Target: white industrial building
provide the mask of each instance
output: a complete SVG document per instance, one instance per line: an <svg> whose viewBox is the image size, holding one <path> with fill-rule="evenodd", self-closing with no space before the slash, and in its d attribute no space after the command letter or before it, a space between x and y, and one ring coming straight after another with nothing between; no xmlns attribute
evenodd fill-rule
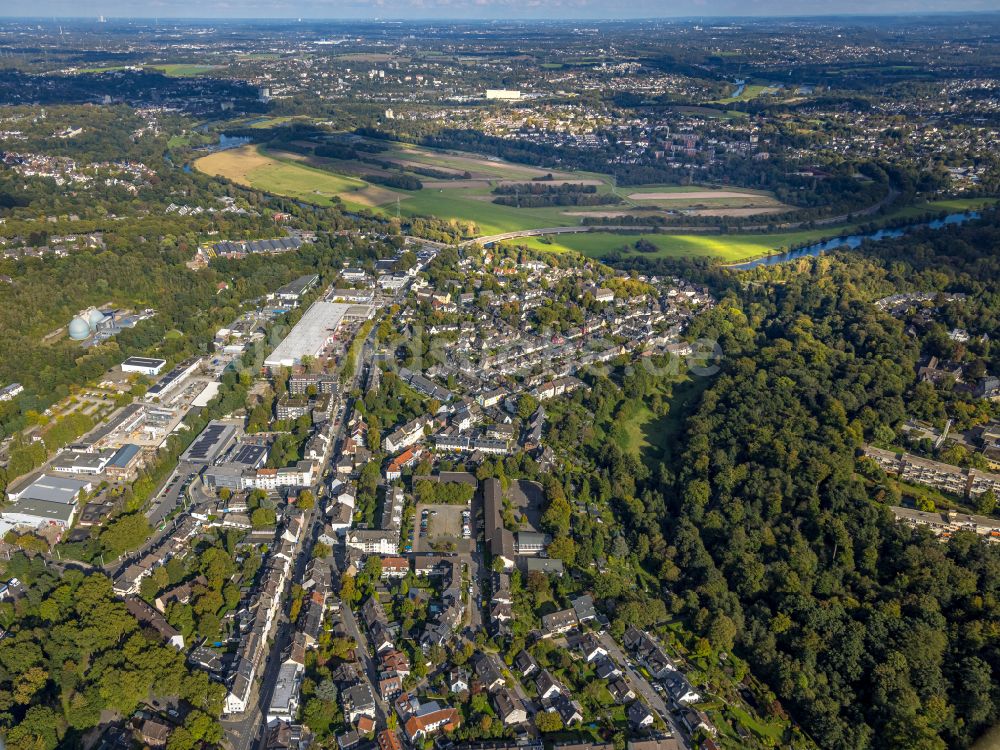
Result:
<svg viewBox="0 0 1000 750"><path fill-rule="evenodd" d="M372 315L373 307L329 302L321 300L314 303L273 352L263 362L268 368L289 367L301 364L303 357L318 357L328 345L345 318L361 318L366 319Z"/></svg>
<svg viewBox="0 0 1000 750"><path fill-rule="evenodd" d="M126 373L137 373L152 377L158 375L166 365L166 360L160 359L134 356L126 359L121 365L121 370Z"/></svg>
<svg viewBox="0 0 1000 750"><path fill-rule="evenodd" d="M105 468L116 452L111 449L91 452L74 450L64 450L53 460L50 466L52 471L69 474L99 475L104 472Z"/></svg>
<svg viewBox="0 0 1000 750"><path fill-rule="evenodd" d="M77 510L77 500L81 493L90 492L93 486L89 481L42 474L24 486L14 490L8 488L8 497L14 504L0 512L0 535L18 526L25 526L35 528L45 524L67 528L71 526Z"/></svg>

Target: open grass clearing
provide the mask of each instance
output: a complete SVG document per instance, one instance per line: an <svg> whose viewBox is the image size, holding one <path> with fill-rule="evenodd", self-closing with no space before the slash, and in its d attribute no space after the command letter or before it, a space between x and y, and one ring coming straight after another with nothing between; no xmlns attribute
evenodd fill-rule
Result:
<svg viewBox="0 0 1000 750"><path fill-rule="evenodd" d="M334 198L340 198L348 206L371 208L395 201L398 195L395 191L371 185L363 181L276 157L255 146L248 146L214 153L195 161L195 167L208 174L225 178L245 186L319 205L330 205Z"/></svg>
<svg viewBox="0 0 1000 750"><path fill-rule="evenodd" d="M728 235L710 234L621 234L609 232L595 232L559 235L546 242L537 238L527 238L517 241L535 249L559 252L573 251L595 258L603 257L615 250L632 246L640 239L646 240L658 248L655 253L635 254L644 257L710 257L725 262L738 262L763 255L804 242L831 235L830 231L816 230L771 235L761 234Z"/></svg>
<svg viewBox="0 0 1000 750"><path fill-rule="evenodd" d="M295 120L308 121L308 118L296 118L289 116L279 116L253 122L249 127L252 129L269 129L283 125Z"/></svg>
<svg viewBox="0 0 1000 750"><path fill-rule="evenodd" d="M861 224L852 224L786 232L733 234L625 234L601 231L576 234L566 234L544 238L535 237L520 239L516 241L538 250L556 252L577 252L596 258L601 258L618 249L633 246L641 237L657 247L657 252L640 254L644 257L710 257L726 263L736 263L810 243L858 231ZM896 210L874 221L885 221L911 218L916 219L928 213L970 211L997 204L997 199L978 198L935 201Z"/></svg>
<svg viewBox="0 0 1000 750"><path fill-rule="evenodd" d="M668 435L664 428L666 417L657 417L647 406L643 405L635 410L623 425L624 443L621 447L626 451L647 459L652 460L662 455Z"/></svg>
<svg viewBox="0 0 1000 750"><path fill-rule="evenodd" d="M972 747L972 750L1000 750L1000 724L987 731Z"/></svg>
<svg viewBox="0 0 1000 750"><path fill-rule="evenodd" d="M754 84L745 86L738 96L732 96L719 99L714 102L720 104L729 104L750 101L764 95L774 95L781 91L780 87L773 85Z"/></svg>
<svg viewBox="0 0 1000 750"><path fill-rule="evenodd" d="M188 63L175 63L173 64L157 64L145 66L148 68L159 71L170 77L188 77L202 75L224 66Z"/></svg>

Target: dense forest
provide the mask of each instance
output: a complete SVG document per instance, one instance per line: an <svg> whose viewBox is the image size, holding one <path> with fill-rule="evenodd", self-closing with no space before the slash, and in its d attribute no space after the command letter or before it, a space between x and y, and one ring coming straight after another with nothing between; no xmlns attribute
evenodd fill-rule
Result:
<svg viewBox="0 0 1000 750"><path fill-rule="evenodd" d="M216 718L221 711L226 688L210 680L205 671L187 669L182 654L160 642L156 634L147 634L121 601L114 598L110 579L100 574L87 575L75 569L50 570L39 556L31 560L19 554L6 563L6 573L24 582L27 594L13 602L0 602L0 623L9 632L0 644L0 726L7 730L6 746L12 750L44 750L77 745L85 732L99 724L105 711L128 716L152 696L179 698L193 707L182 728L176 731L170 742L170 750L185 750L221 741L222 733Z"/></svg>
<svg viewBox="0 0 1000 750"><path fill-rule="evenodd" d="M675 479L661 487L669 502L671 559L680 572L671 605L704 633L718 632L721 620L735 633L734 644L822 746L832 748L925 748L964 747L998 717L1000 657L999 549L980 542L972 532L957 534L945 545L925 532L895 524L887 510L874 502L855 470L857 449L881 425L895 426L905 414L918 353L899 323L869 304L886 288L957 288L986 295L994 316L998 308L995 284L1000 275L995 247L1000 246L1000 226L995 219L981 226L872 246L866 252L819 259L756 274L700 322L698 334L716 338L725 353L723 373L713 382L687 425L686 447Z"/></svg>
<svg viewBox="0 0 1000 750"><path fill-rule="evenodd" d="M973 347L939 340L945 323L979 331L995 330L1000 308L995 282L1000 278L1000 222L993 214L977 224L937 232L928 231L846 252L737 274L704 265L629 257L630 267L662 274L680 272L713 285L721 303L694 321L687 335L720 343L719 373L709 379L681 371L678 381L662 363L650 370L620 366L609 374L583 373L589 388L550 406L549 442L571 458L565 474L546 478L545 529L564 542L555 553L591 579L592 591L613 606L612 627L680 621L700 640L695 650L716 655L728 676L749 685L743 663L774 692L763 700L771 716L789 715L822 748L963 749L1000 718L1000 583L1000 550L967 531L946 541L893 521L884 479L858 459L862 444L899 431L904 421L927 410L963 416L966 425L983 423L991 415L966 392L949 384L933 390L916 380L917 363L930 352L963 360L979 371L997 372L997 351L990 341ZM943 310L944 320L915 330L872 304L883 296L906 291L966 293L963 303ZM663 450L651 460L629 450L629 424L652 418L663 433ZM709 668L704 677L717 690L726 681Z"/></svg>

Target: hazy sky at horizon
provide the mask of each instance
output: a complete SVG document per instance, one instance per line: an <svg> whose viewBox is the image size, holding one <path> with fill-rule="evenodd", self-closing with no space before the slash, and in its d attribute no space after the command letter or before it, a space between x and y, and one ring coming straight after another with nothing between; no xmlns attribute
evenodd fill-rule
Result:
<svg viewBox="0 0 1000 750"><path fill-rule="evenodd" d="M0 16L61 17L82 17L104 15L109 17L216 18L313 18L346 19L370 18L431 19L605 19L718 16L761 16L855 14L890 15L900 13L983 11L1000 11L1000 0L882 0L876 4L868 0L775 0L231 0L33 0L6 0L0 4Z"/></svg>

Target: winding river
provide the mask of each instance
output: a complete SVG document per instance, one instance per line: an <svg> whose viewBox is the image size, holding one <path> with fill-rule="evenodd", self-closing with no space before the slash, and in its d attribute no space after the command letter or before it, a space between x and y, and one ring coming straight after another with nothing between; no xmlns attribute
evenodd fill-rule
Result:
<svg viewBox="0 0 1000 750"><path fill-rule="evenodd" d="M796 249L770 255L741 263L727 265L726 267L735 270L747 270L761 266L770 266L806 257L814 257L829 251L844 248L857 248L867 241L876 241L901 237L918 229L927 228L935 230L980 218L979 211L969 211L967 212L950 214L940 219L909 225L893 229L883 229L867 234L855 234L841 236Z"/></svg>

